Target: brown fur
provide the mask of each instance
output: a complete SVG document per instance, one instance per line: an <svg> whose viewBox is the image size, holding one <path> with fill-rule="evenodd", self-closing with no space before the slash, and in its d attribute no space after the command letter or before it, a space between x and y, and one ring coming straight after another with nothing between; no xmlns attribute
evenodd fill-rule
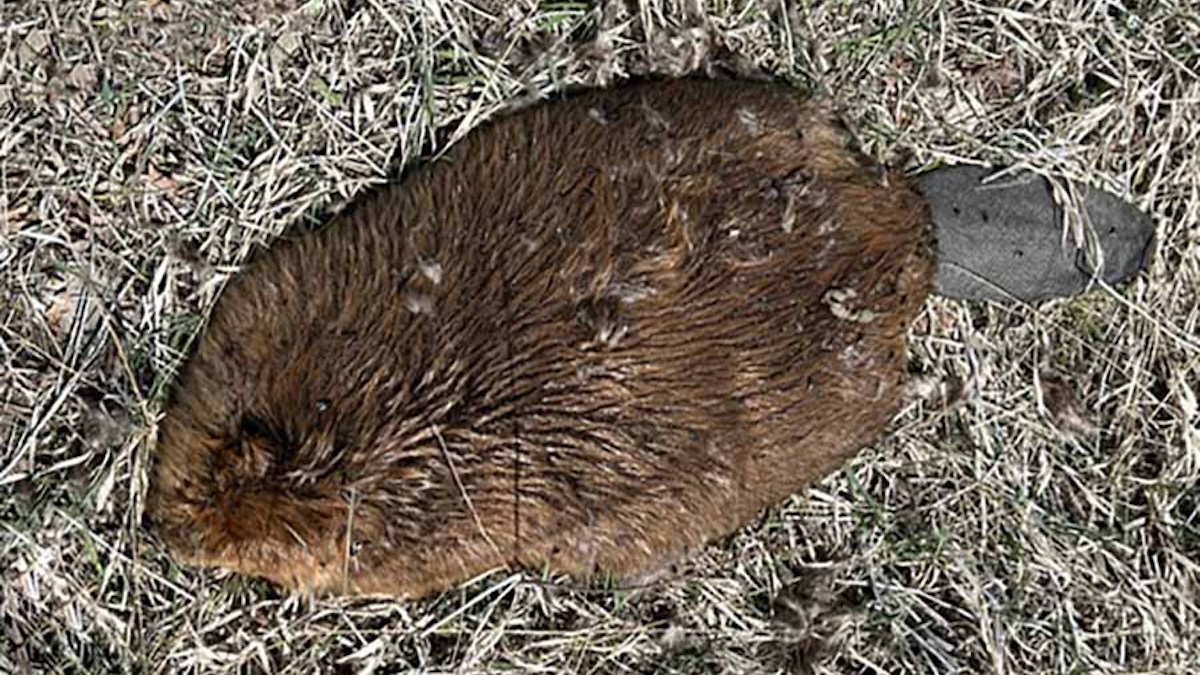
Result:
<svg viewBox="0 0 1200 675"><path fill-rule="evenodd" d="M644 571L747 522L763 509L821 477L880 434L897 409L905 376L905 331L929 290L932 268L926 207L902 177L870 170L848 149L827 111L782 87L685 79L589 93L524 111L475 131L439 161L361 201L320 232L282 243L230 282L184 372L161 430L149 514L169 548L184 561L234 569L291 587L420 597L497 566L518 565L585 575Z"/></svg>

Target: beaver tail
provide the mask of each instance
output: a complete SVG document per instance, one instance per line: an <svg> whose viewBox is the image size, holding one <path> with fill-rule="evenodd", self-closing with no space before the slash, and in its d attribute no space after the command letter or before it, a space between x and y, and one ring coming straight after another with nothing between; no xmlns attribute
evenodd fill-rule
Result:
<svg viewBox="0 0 1200 675"><path fill-rule="evenodd" d="M929 205L937 241L936 293L952 298L1034 303L1053 298L1074 296L1095 288L1099 279L1112 286L1130 279L1147 267L1152 257L1154 228L1148 216L1112 194L1067 182L1067 193L1080 198L1082 219L1072 236L1065 236L1066 213L1054 198L1051 184L1043 177L1029 173L990 177L994 172L978 166L953 166L936 169L919 177L916 184Z"/></svg>

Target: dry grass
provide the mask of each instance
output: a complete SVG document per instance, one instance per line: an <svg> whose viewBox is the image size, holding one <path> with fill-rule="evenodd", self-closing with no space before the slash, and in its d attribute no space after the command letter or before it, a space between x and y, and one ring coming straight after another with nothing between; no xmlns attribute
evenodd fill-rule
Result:
<svg viewBox="0 0 1200 675"><path fill-rule="evenodd" d="M1200 667L1200 307L1200 9L1186 1L1025 0L997 10L982 2L794 2L648 0L595 11L571 1L311 0L299 8L237 0L25 0L0 7L0 672L449 672L864 672L1196 672ZM608 82L634 71L686 71L706 57L705 34L739 59L836 98L869 153L908 166L968 158L1026 165L1051 175L1079 177L1129 195L1157 218L1161 251L1149 276L1118 292L1016 311L932 299L913 331L913 367L961 393L914 404L896 423L897 431L839 473L684 565L678 576L634 593L571 591L498 574L426 603L283 598L262 583L174 566L138 527L149 447L171 374L221 284L250 248L296 223L317 222L355 192L438 149L498 109L571 84Z"/></svg>

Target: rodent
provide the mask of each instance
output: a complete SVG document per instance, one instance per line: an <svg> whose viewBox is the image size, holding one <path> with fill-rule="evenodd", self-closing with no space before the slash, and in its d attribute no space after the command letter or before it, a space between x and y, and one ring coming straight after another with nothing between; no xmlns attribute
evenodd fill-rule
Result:
<svg viewBox="0 0 1200 675"><path fill-rule="evenodd" d="M746 523L765 508L819 479L880 435L901 404L906 377L906 331L932 289L935 247L928 205L904 174L874 166L849 147L844 130L827 107L781 85L684 78L582 93L489 122L403 181L371 191L318 232L287 239L259 256L228 283L179 379L158 436L147 516L172 553L187 563L228 568L302 590L421 597L503 565L579 575L623 575L650 570Z"/></svg>

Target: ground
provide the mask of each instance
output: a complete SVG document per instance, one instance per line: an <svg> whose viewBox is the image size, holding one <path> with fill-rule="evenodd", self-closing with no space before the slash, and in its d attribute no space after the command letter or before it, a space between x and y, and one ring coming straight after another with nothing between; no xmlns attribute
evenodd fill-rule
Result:
<svg viewBox="0 0 1200 675"><path fill-rule="evenodd" d="M0 9L0 672L294 672L1047 673L1200 671L1200 221L1200 8L1185 1L1030 0L1005 4L889 1L647 0L592 8L584 3L480 0L311 0L303 4L228 0L17 0ZM831 477L642 589L590 591L501 571L430 601L341 600L282 595L262 582L176 566L140 525L149 456L173 374L221 286L249 251L289 227L319 222L357 192L436 152L505 105L533 101L568 86L608 84L637 73L679 74L714 64L779 76L837 104L867 154L913 172L943 161L1016 165L1114 190L1154 216L1159 254L1143 279L1074 301L1015 308L932 299L911 332L911 365L927 389L895 422L893 432Z"/></svg>

